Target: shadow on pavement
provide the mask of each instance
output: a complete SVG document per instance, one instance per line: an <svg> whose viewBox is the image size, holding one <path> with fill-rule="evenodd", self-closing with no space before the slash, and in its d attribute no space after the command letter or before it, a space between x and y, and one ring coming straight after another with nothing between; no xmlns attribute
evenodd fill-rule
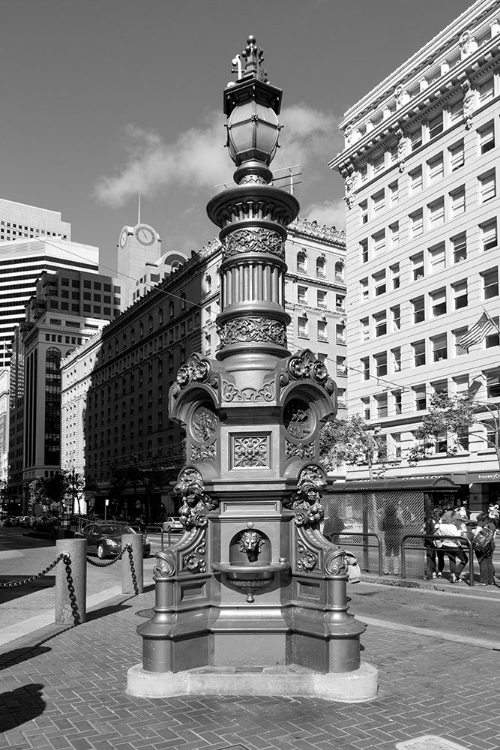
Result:
<svg viewBox="0 0 500 750"><path fill-rule="evenodd" d="M41 715L45 711L46 704L42 697L43 685L39 683L32 683L15 689L15 690L0 693L0 731L6 731L18 727L22 724L32 720Z"/></svg>
<svg viewBox="0 0 500 750"><path fill-rule="evenodd" d="M28 574L20 575L14 575L0 575L0 604L2 604L46 588L51 588L55 586L55 576L51 575L44 576L22 586L16 586L17 582L25 580L30 577ZM3 588L4 584L15 584L10 587Z"/></svg>

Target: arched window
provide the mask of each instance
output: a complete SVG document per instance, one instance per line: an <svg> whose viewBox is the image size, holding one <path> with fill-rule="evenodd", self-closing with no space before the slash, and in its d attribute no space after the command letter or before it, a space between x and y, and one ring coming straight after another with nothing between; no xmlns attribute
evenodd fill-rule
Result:
<svg viewBox="0 0 500 750"><path fill-rule="evenodd" d="M140 322L139 327L139 333L140 337L143 337L144 333L144 326L142 322Z"/></svg>
<svg viewBox="0 0 500 750"><path fill-rule="evenodd" d="M205 279L205 286L206 292L208 295L211 291L212 287L212 280L210 275L208 274L206 274Z"/></svg>
<svg viewBox="0 0 500 750"><path fill-rule="evenodd" d="M325 258L321 257L318 257L316 261L316 275L319 277L325 278L326 276L326 262Z"/></svg>
<svg viewBox="0 0 500 750"><path fill-rule="evenodd" d="M174 302L172 301L170 301L169 306L169 314L170 318L173 318L174 316L175 311L174 306Z"/></svg>
<svg viewBox="0 0 500 750"><path fill-rule="evenodd" d="M122 341L123 347L124 351L125 350L127 346L127 337L125 333L124 332Z"/></svg>
<svg viewBox="0 0 500 750"><path fill-rule="evenodd" d="M302 273L306 273L307 269L307 257L306 252L302 250L297 255L297 271Z"/></svg>
<svg viewBox="0 0 500 750"><path fill-rule="evenodd" d="M337 261L335 264L335 277L337 281L343 281L344 279L344 263L341 261Z"/></svg>
<svg viewBox="0 0 500 750"><path fill-rule="evenodd" d="M164 315L163 310L161 307L158 312L159 318L159 325L163 325Z"/></svg>
<svg viewBox="0 0 500 750"><path fill-rule="evenodd" d="M132 328L131 331L131 342L132 344L135 343L135 329Z"/></svg>
<svg viewBox="0 0 500 750"><path fill-rule="evenodd" d="M181 296L181 309L184 310L186 309L186 295L183 291L180 296Z"/></svg>

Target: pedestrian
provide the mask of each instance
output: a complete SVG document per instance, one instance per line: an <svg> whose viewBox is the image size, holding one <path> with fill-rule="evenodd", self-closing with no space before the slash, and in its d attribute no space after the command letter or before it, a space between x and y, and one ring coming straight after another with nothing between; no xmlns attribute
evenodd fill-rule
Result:
<svg viewBox="0 0 500 750"><path fill-rule="evenodd" d="M442 549L443 541L436 535L439 522L443 514L442 508L433 508L426 524L426 534L434 535L434 539L425 539L427 570L427 577L433 579L442 578L445 562L445 555Z"/></svg>
<svg viewBox="0 0 500 750"><path fill-rule="evenodd" d="M478 515L477 520L477 524L472 541L472 545L475 551L476 557L478 561L480 570L479 586L494 585L494 578L495 572L493 562L493 555L495 547L495 539L498 522L498 515L495 509L490 507L487 513L483 512Z"/></svg>
<svg viewBox="0 0 500 750"><path fill-rule="evenodd" d="M345 529L345 524L335 511L332 511L329 517L325 519L323 534L326 538L334 544L339 546L339 534Z"/></svg>
<svg viewBox="0 0 500 750"><path fill-rule="evenodd" d="M450 578L452 583L458 583L465 580L461 574L468 561L468 557L463 550L460 539L464 538L464 529L458 527L462 526L466 529L465 525L461 519L458 519L459 526L456 522L456 514L452 509L444 513L436 529L440 536L449 538L443 538L442 550L448 555L450 571Z"/></svg>
<svg viewBox="0 0 500 750"><path fill-rule="evenodd" d="M404 526L400 507L390 502L385 508L384 514L381 521L380 527L384 534L384 551L385 557L384 570L384 574L394 574L399 575L401 569L400 564L400 548Z"/></svg>

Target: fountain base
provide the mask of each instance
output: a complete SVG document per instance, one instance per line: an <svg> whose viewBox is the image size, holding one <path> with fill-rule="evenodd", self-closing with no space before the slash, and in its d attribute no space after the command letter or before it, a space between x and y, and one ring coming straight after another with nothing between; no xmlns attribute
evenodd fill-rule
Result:
<svg viewBox="0 0 500 750"><path fill-rule="evenodd" d="M203 667L177 672L158 673L146 672L140 663L128 669L127 680L127 693L133 696L151 698L165 698L181 695L190 695L303 696L348 703L358 703L370 701L377 697L378 681L378 669L363 661L359 669L351 672L322 674L296 665L268 667L251 666L227 667Z"/></svg>

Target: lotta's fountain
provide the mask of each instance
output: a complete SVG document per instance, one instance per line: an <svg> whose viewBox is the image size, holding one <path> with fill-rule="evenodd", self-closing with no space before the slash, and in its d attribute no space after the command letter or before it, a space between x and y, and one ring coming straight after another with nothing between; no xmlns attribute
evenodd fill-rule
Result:
<svg viewBox="0 0 500 750"><path fill-rule="evenodd" d="M238 79L223 92L230 154L236 166L234 187L215 196L206 207L210 218L219 228L223 251L220 275L219 349L215 360L193 354L178 373L176 384L170 389L170 415L186 427L187 465L181 470L175 490L182 499L181 516L186 531L177 543L158 554L155 570L156 602L152 619L137 628L143 640L143 663L129 669L127 690L131 695L159 697L186 693L308 695L349 702L372 700L377 693L377 669L360 661L360 637L366 627L347 612L348 553L329 543L319 529L324 514L320 496L328 481L319 461L319 433L322 423L336 413L336 387L323 364L307 349L291 356L286 347L286 328L290 320L284 305L286 227L298 214L299 204L293 196L273 186L269 167L278 145L281 90L271 85L262 67L263 53L251 36L242 55L236 59Z"/></svg>

